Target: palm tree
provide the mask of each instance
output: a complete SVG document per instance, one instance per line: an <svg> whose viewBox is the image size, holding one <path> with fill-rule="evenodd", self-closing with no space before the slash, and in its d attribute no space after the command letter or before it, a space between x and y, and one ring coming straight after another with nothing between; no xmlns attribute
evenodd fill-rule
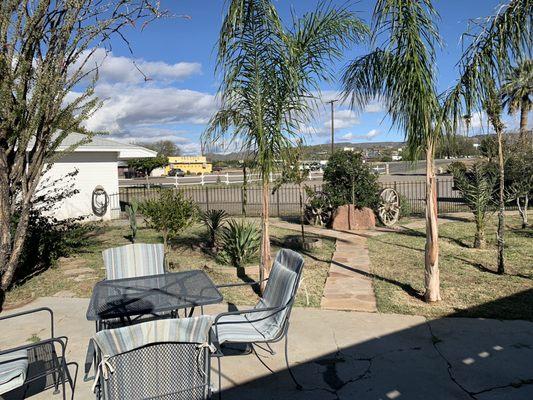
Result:
<svg viewBox="0 0 533 400"><path fill-rule="evenodd" d="M383 101L393 123L404 131L410 152L415 155L424 150L426 156L426 235L425 258L425 300L431 302L441 300L438 262L439 258L436 187L434 153L442 131L441 108L436 90L435 55L435 46L440 44L440 39L434 22L438 15L429 0L378 0L373 13L374 51L353 61L348 67L343 77L345 97L351 98L352 107L361 110L370 101L377 97Z"/></svg>
<svg viewBox="0 0 533 400"><path fill-rule="evenodd" d="M464 37L468 42L460 63L461 74L457 84L448 92L445 103L445 112L452 119L454 131L458 126L462 114L472 115L472 112L485 110L498 137L499 193L499 204L497 237L498 245L498 273L505 273L504 246L504 213L505 207L504 190L503 123L501 119L502 106L497 89L501 85L502 81L512 68L512 63L516 60L530 59L533 42L531 31L531 27L533 11L533 0L512 0L500 7L494 15L484 19L480 24L477 20Z"/></svg>
<svg viewBox="0 0 533 400"><path fill-rule="evenodd" d="M527 129L528 121L528 116L532 103L531 97L533 94L533 60L529 59L523 61L517 66L512 68L506 75L501 87L501 91L503 102L503 106L508 109L509 114L513 115L520 109L520 139L521 143L527 143L528 139L528 133Z"/></svg>
<svg viewBox="0 0 533 400"><path fill-rule="evenodd" d="M269 210L270 178L286 151L292 144L298 130L309 117L315 92L319 92L318 82L322 78L332 78L328 67L332 59L340 58L343 49L351 43L361 41L368 33L367 27L346 8L336 8L323 4L319 5L316 11L308 13L299 19L293 18L291 29L285 29L271 0L230 0L221 30L218 46L218 71L221 75L222 84L219 90L220 109L212 118L203 138L207 143L220 142L229 136L230 143L241 142L243 149L253 153L262 179L262 235L260 281L270 270Z"/></svg>

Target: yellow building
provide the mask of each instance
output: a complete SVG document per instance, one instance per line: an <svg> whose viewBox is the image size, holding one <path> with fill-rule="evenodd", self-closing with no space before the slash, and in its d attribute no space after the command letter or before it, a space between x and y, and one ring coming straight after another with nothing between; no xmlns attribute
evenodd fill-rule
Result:
<svg viewBox="0 0 533 400"><path fill-rule="evenodd" d="M176 157L168 157L169 165L164 169L167 175L171 169L176 169L178 168L182 170L186 173L194 174L211 173L212 171L212 164L207 162L206 156L180 156Z"/></svg>

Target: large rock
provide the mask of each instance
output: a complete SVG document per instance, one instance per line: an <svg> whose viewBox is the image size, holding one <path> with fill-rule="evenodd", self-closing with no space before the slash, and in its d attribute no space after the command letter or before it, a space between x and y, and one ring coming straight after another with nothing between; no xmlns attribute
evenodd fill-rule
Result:
<svg viewBox="0 0 533 400"><path fill-rule="evenodd" d="M374 229L376 224L374 211L369 208L358 209L353 205L349 204L349 205L340 206L335 211L333 217L332 228L339 231L348 230L355 230Z"/></svg>

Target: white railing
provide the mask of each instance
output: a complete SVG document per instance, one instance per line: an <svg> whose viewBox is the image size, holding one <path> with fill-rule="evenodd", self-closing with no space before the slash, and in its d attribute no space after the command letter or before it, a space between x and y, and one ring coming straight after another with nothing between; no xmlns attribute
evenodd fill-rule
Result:
<svg viewBox="0 0 533 400"><path fill-rule="evenodd" d="M163 183L163 185L182 186L193 186L215 184L229 185L232 184L240 184L244 183L244 175L232 174L227 173L225 174L204 174L197 176L175 177L173 183L167 182ZM309 176L309 180L321 180L323 176L323 171L310 171ZM249 183L261 181L261 177L260 174L247 174L246 181ZM270 180L273 181L282 175L278 173L272 174L271 172Z"/></svg>

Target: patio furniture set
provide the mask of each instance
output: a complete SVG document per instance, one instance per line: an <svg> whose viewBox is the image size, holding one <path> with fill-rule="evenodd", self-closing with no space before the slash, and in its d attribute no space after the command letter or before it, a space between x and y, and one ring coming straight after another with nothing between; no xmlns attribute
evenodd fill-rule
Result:
<svg viewBox="0 0 533 400"><path fill-rule="evenodd" d="M218 289L246 285L257 285L262 282L215 285L203 271L197 270L178 272L166 272L163 246L158 244L133 244L105 250L103 255L107 278L95 285L86 314L87 320L95 322L96 333L89 343L85 365L85 379L94 370L93 389L98 399L208 399L212 397L211 374L211 358L218 360L218 393L221 398L221 358L229 344L245 346L248 353L254 351L254 346L266 346L272 355L270 344L285 339L285 358L287 369L296 385L301 389L290 368L288 357L288 337L289 319L304 265L302 256L291 250L281 249L276 256L263 294L256 306L248 310L224 312L215 316L204 315L204 306L223 302L223 297ZM65 356L67 337L54 337L53 314L50 309L37 309L0 318L0 320L38 312L49 312L51 321L51 334L49 339L0 352L0 396L11 393L15 395L6 399L25 398L31 391L32 383L43 379L37 390L43 390L53 387L57 393L61 385L64 400L66 383L70 388L73 399L78 366L74 363L67 363ZM199 306L201 315L192 316Z"/></svg>

